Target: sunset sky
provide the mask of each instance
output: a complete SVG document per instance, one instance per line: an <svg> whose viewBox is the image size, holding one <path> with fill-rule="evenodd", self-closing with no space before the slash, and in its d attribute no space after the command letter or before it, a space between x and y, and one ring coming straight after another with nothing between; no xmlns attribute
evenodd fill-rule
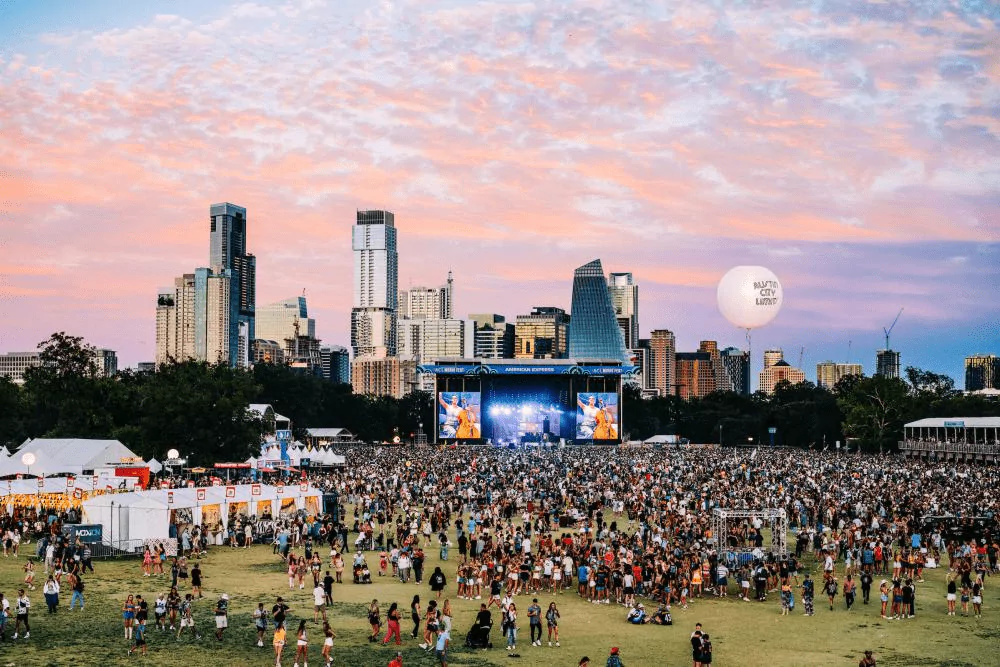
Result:
<svg viewBox="0 0 1000 667"><path fill-rule="evenodd" d="M250 251L257 255L257 304L306 293L323 343L349 344L351 277L350 229L357 208L390 208L399 228L400 286L440 284L454 270L457 313L499 312L511 319L537 305L570 306L572 269L600 257L607 271L631 271L641 286L641 329L672 328L681 350L695 349L702 338L743 346L745 337L718 314L714 285L733 264L764 264L780 276L786 305L774 323L754 334L755 367L765 346L782 346L794 366L802 349L810 381L818 360L861 361L870 374L884 327L905 307L892 339L904 363L951 374L961 387L964 355L1000 352L1000 4L979 0L846 0L646 3L633 0L521 2L295 0L282 4L193 2L145 3L0 0L0 352L29 350L53 331L66 330L118 351L121 366L154 359L156 290L208 261L208 204L227 200L248 208Z"/></svg>

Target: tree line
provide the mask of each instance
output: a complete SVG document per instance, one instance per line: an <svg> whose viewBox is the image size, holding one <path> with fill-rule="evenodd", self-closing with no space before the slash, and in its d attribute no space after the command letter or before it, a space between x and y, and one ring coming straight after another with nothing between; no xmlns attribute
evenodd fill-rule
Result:
<svg viewBox="0 0 1000 667"><path fill-rule="evenodd" d="M244 460L257 453L265 425L259 415L247 410L251 403L266 403L293 422L294 436L302 438L307 427L344 427L364 441L411 441L421 425L430 438L437 422L433 396L418 391L399 399L353 394L350 385L333 383L283 365L257 364L251 370L191 361L167 363L151 374L126 370L111 378L100 376L93 361L97 352L78 337L59 332L39 344L41 365L28 370L22 386L0 377L0 443L15 447L29 437L117 438L142 457L163 459L169 449L176 448L194 464ZM772 395L719 392L689 401L670 397L643 399L636 388L625 386L622 399L623 437L639 441L658 434L676 434L693 442L720 442L727 445L765 445L771 442L770 428L776 445L832 449L838 441L854 450L891 451L902 436L903 423L926 417L1000 416L1000 402L957 392L950 377L908 367L903 379L849 376L830 391L810 383L779 384Z"/></svg>

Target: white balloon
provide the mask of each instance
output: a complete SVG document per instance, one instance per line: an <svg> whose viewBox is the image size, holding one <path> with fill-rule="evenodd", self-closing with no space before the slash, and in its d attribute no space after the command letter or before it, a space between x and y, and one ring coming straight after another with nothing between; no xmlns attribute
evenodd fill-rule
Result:
<svg viewBox="0 0 1000 667"><path fill-rule="evenodd" d="M36 457L34 453L30 452L26 452L22 455L21 460L24 465L29 466L33 465L36 461Z"/></svg>
<svg viewBox="0 0 1000 667"><path fill-rule="evenodd" d="M737 266L728 271L720 280L717 291L717 298L719 310L726 319L740 328L753 329L763 326L772 321L779 312L783 299L782 288L775 274L765 267L757 266Z"/></svg>

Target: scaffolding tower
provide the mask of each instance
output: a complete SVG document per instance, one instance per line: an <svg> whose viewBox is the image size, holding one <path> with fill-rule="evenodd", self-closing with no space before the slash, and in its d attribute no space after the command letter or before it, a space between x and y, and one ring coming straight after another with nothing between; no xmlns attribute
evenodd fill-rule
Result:
<svg viewBox="0 0 1000 667"><path fill-rule="evenodd" d="M748 557L739 554L753 554L757 559L768 553L777 559L788 555L787 543L788 523L786 510L778 508L742 509L724 508L714 508L712 514L712 532L721 561L723 554L732 554L726 560L737 560L741 562ZM765 538L765 544L759 548L752 544L739 545L735 540L730 540L730 529L748 522L753 523L756 519L760 520L762 532ZM769 534L770 540L766 541Z"/></svg>

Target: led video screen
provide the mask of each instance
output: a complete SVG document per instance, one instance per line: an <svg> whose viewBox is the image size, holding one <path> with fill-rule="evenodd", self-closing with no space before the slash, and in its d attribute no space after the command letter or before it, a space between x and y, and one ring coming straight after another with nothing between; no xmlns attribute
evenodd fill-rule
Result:
<svg viewBox="0 0 1000 667"><path fill-rule="evenodd" d="M438 396L438 439L454 439L469 440L481 438L481 396L479 392L440 392Z"/></svg>
<svg viewBox="0 0 1000 667"><path fill-rule="evenodd" d="M617 393L590 393L580 392L577 397L576 426L576 440L619 440L618 420L619 409Z"/></svg>

